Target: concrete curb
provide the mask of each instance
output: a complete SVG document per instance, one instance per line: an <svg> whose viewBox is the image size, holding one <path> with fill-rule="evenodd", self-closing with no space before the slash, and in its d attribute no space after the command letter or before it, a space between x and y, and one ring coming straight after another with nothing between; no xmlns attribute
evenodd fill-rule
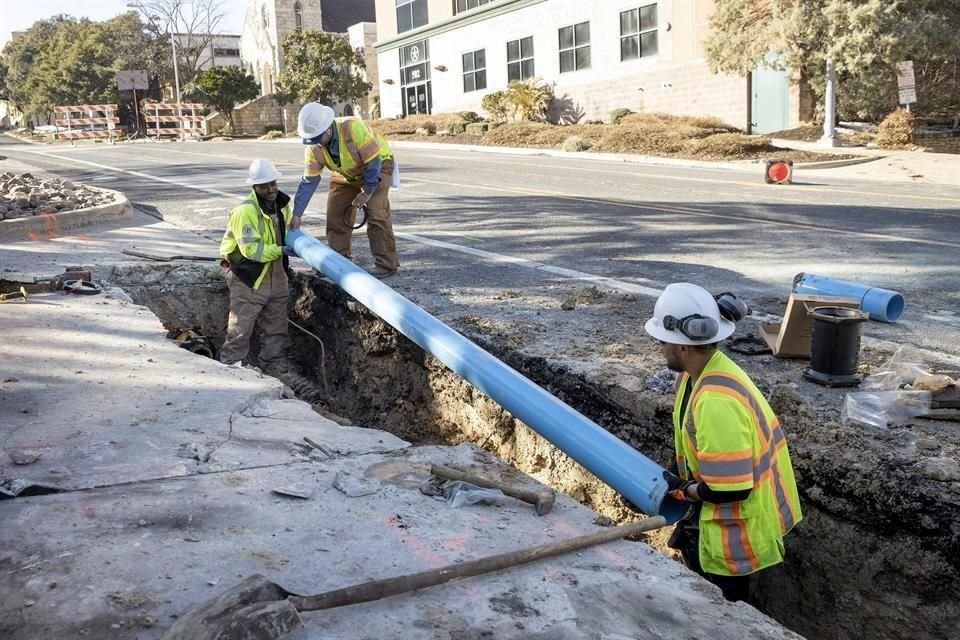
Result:
<svg viewBox="0 0 960 640"><path fill-rule="evenodd" d="M33 235L47 237L52 237L68 230L100 224L104 222L133 217L134 209L128 199L120 192L87 185L91 189L113 194L115 199L113 203L69 211L56 214L43 214L30 217L0 221L0 238L9 239L28 238Z"/></svg>
<svg viewBox="0 0 960 640"><path fill-rule="evenodd" d="M815 170L820 169L836 168L872 162L888 156L862 156L862 157L847 159L833 161L817 162L810 163L794 164L795 168Z"/></svg>
<svg viewBox="0 0 960 640"><path fill-rule="evenodd" d="M471 145L394 140L389 143L399 149L447 150L469 152L494 153L525 156L544 156L606 162L613 162L686 168L696 168L745 172L756 172L764 160L720 161L701 161L634 154L578 152L568 152L550 149L505 147L499 146ZM795 169L825 169L867 162L886 156L865 156L858 158L806 163L794 163ZM283 138L273 141L263 141L289 144L300 144L299 138Z"/></svg>

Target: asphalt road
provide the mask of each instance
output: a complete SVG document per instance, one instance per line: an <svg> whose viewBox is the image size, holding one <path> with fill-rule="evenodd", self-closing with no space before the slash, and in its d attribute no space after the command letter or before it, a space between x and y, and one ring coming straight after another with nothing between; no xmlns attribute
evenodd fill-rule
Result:
<svg viewBox="0 0 960 640"><path fill-rule="evenodd" d="M691 280L713 291L731 290L749 299L760 312L780 315L795 273L806 272L897 290L905 296L908 308L897 325L868 324L863 333L881 339L912 344L960 356L960 187L831 179L828 170L796 170L794 185L765 185L760 168L756 173L435 149L398 149L404 187L391 195L403 269L450 269L450 287L469 286L471 278L508 283L509 270L532 269L545 283L570 282L595 283L652 297L669 282ZM123 191L139 209L218 241L231 207L245 195L246 168L253 157L270 157L282 172L281 189L294 194L304 152L299 144L251 141L191 143L137 143L70 147L26 145L0 136L0 156L77 181ZM305 218L305 230L322 237L326 179ZM363 241L356 243L355 256L371 263Z"/></svg>

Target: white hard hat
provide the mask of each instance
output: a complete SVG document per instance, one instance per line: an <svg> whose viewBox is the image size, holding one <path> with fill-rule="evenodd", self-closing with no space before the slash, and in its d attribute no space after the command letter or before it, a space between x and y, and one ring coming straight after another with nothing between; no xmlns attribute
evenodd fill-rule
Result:
<svg viewBox="0 0 960 640"><path fill-rule="evenodd" d="M735 331L735 324L721 316L717 302L711 294L700 286L688 283L675 283L667 286L657 300L654 309L654 317L647 321L644 328L647 333L656 339L667 343L683 345L696 345L716 343L730 336Z"/></svg>
<svg viewBox="0 0 960 640"><path fill-rule="evenodd" d="M318 136L323 133L330 127L333 122L335 113L333 109L325 105L316 102L312 102L303 106L300 111L298 117L298 135L306 142Z"/></svg>
<svg viewBox="0 0 960 640"><path fill-rule="evenodd" d="M257 158L250 164L248 172L248 178L245 183L248 185L257 185L269 183L279 179L281 176L270 159Z"/></svg>

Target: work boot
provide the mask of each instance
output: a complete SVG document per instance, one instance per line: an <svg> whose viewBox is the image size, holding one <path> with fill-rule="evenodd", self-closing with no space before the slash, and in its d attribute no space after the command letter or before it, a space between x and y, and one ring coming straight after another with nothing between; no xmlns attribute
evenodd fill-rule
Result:
<svg viewBox="0 0 960 640"><path fill-rule="evenodd" d="M283 374L293 371L294 368L291 362L285 358L283 358L267 363L263 363L263 372L267 375L278 378Z"/></svg>
<svg viewBox="0 0 960 640"><path fill-rule="evenodd" d="M396 275L397 271L388 269L381 266L377 265L367 271L369 274L379 279L384 279Z"/></svg>

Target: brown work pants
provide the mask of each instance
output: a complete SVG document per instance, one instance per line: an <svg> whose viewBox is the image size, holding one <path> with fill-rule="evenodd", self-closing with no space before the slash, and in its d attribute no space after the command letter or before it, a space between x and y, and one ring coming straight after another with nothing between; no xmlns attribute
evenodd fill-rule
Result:
<svg viewBox="0 0 960 640"><path fill-rule="evenodd" d="M392 271L398 270L399 264L394 233L392 227L389 193L394 162L390 159L384 161L380 174L380 183L367 204L367 234L376 265ZM353 230L351 226L355 221L355 213L350 206L355 197L362 191L363 181L349 182L339 174L334 173L328 191L326 219L326 239L329 246L343 256L351 259L351 242ZM344 221L345 212L349 209L347 222Z"/></svg>
<svg viewBox="0 0 960 640"><path fill-rule="evenodd" d="M226 338L220 354L220 361L226 364L232 364L239 361L247 362L250 343L255 327L259 327L261 334L261 346L259 357L261 368L266 368L283 358L288 336L288 284L281 260L270 262L269 270L258 289L254 289L244 283L229 270L226 276L230 297L229 317Z"/></svg>

